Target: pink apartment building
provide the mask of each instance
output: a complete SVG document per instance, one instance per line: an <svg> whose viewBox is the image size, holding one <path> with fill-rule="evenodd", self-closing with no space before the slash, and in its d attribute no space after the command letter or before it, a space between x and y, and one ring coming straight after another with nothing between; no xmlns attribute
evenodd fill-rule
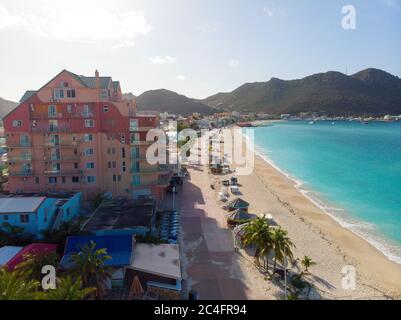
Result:
<svg viewBox="0 0 401 320"><path fill-rule="evenodd" d="M82 191L85 198L90 198L100 192L110 192L113 196L136 197L144 195L152 195L158 199L162 199L169 180L169 172L166 166L149 164L145 157L147 148L152 142L146 142L146 134L150 129L158 127L158 114L153 112L141 113L136 111L136 101L123 99L120 83L109 77L101 77L97 70L94 77L83 76L64 70L37 91L26 91L17 107L4 118L5 137L8 151L9 181L7 187L9 192L74 191Z"/></svg>

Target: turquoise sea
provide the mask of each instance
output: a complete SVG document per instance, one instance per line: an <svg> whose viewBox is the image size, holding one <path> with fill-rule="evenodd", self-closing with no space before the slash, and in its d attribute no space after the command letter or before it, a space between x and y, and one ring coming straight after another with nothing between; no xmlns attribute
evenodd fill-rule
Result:
<svg viewBox="0 0 401 320"><path fill-rule="evenodd" d="M344 226L366 239L392 260L401 263L401 123L370 122L367 126L358 122L338 121L333 124L329 121L319 121L312 125L303 121L292 121L288 122L280 122L268 127L259 127L254 129L255 151L297 182L297 187L308 197Z"/></svg>

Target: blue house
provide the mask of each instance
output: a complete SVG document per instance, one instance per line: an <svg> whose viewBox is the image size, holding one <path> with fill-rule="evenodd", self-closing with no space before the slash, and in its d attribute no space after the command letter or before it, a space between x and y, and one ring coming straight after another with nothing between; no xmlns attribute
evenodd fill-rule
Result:
<svg viewBox="0 0 401 320"><path fill-rule="evenodd" d="M101 249L107 249L107 255L112 258L105 261L105 265L111 267L112 271L112 275L107 288L118 287L123 287L126 269L131 264L133 256L134 238L132 235L96 235L94 236L71 236L67 238L67 240L63 256L60 263L61 267L67 269L73 267L73 262L71 258L73 254L80 252L83 246L95 243L96 250Z"/></svg>
<svg viewBox="0 0 401 320"><path fill-rule="evenodd" d="M23 228L24 231L33 235L38 238L42 237L41 230L57 229L61 222L65 221L69 221L75 218L79 215L80 211L81 193L72 193L62 196L32 196L22 195L0 198L0 230L4 223Z"/></svg>

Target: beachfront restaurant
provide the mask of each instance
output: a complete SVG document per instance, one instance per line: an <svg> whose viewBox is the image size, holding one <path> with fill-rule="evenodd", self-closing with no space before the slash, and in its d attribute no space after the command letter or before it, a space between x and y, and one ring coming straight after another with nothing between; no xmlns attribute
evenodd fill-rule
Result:
<svg viewBox="0 0 401 320"><path fill-rule="evenodd" d="M134 250L132 262L128 267L126 273L126 283L130 288L136 276L147 294L155 295L163 299L180 299L181 295L181 283L182 279L180 262L179 247L175 244L160 244L160 245L141 243L136 243Z"/></svg>
<svg viewBox="0 0 401 320"><path fill-rule="evenodd" d="M70 269L73 263L71 258L73 254L80 252L82 246L89 245L93 242L96 250L106 248L107 254L112 258L105 261L105 265L113 268L112 277L110 282L108 285L108 289L115 288L120 288L124 287L124 282L126 267L130 265L132 261L134 243L134 239L132 235L103 235L99 236L71 236L67 238L64 254L60 264L63 269Z"/></svg>

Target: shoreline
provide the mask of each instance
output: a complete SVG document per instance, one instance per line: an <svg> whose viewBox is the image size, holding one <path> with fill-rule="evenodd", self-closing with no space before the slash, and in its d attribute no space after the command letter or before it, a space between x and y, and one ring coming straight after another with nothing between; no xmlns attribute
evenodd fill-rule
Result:
<svg viewBox="0 0 401 320"><path fill-rule="evenodd" d="M329 210L346 212L346 210L342 208L326 206L324 200L319 198L315 199L307 194L310 193L319 193L318 190L306 189L302 189L303 184L305 183L292 176L284 170L279 167L274 161L257 149L257 145L254 145L254 150L251 150L254 154L276 170L294 183L294 187L307 199L326 214L343 228L353 233L371 245L382 254L390 261L399 265L401 265L401 256L392 252L392 248L387 246L375 238L373 234L364 234L352 227L353 224L358 223L366 223L365 221L354 218L355 220L351 222L353 218L351 217L347 220L336 215ZM395 250L401 250L398 246Z"/></svg>
<svg viewBox="0 0 401 320"><path fill-rule="evenodd" d="M269 163L264 156L260 155L257 150L251 150L247 147L255 156L255 163L254 174L261 180L268 191L275 196L282 206L303 223L307 224L332 246L336 247L343 259L344 265L350 261L350 265L354 265L357 269L358 281L362 286L377 288L378 292L385 292L385 295L398 296L401 294L401 265L392 261L373 245L365 239L351 230L343 226L301 191L297 186L300 183L291 177L274 164ZM297 223L287 217L278 223L286 229L291 225L297 225ZM272 210L273 216L281 216ZM290 237L293 238L293 232L289 231ZM295 245L298 247L298 241L294 240ZM341 279L342 275L340 274L336 277ZM319 257L312 256L313 260ZM250 187L253 192L259 190L254 190Z"/></svg>

